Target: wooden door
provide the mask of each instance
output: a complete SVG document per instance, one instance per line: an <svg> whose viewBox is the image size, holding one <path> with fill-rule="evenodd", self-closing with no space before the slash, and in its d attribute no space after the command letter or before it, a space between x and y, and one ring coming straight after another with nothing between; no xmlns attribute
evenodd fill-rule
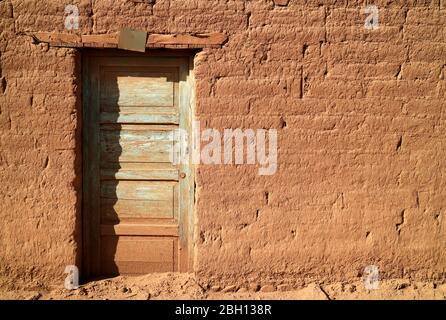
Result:
<svg viewBox="0 0 446 320"><path fill-rule="evenodd" d="M170 153L173 146L172 131L179 128L189 130L191 118L189 59L176 57L158 57L142 55L108 55L91 53L86 55L84 62L84 110L84 137L83 141L84 163L83 231L84 235L84 275L89 276L103 276L123 274L141 274L157 272L188 271L190 263L189 255L193 199L193 172L187 164L174 165L170 160Z"/></svg>

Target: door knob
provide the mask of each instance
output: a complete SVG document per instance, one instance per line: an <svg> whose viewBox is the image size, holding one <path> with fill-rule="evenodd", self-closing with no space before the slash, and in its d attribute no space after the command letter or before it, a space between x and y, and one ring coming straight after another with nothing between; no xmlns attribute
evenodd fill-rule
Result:
<svg viewBox="0 0 446 320"><path fill-rule="evenodd" d="M186 178L186 173L182 172L181 174L180 172L180 178L182 179Z"/></svg>

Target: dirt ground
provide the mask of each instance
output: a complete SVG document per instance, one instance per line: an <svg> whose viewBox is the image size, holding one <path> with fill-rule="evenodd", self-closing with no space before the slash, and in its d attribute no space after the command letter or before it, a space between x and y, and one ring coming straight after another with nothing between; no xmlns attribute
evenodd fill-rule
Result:
<svg viewBox="0 0 446 320"><path fill-rule="evenodd" d="M183 274L163 273L165 274L148 275L136 277L126 277L122 276L110 279L90 282L75 290L67 290L62 286L44 291L18 291L10 292L0 291L0 299L8 300L13 299L40 300L74 300L78 299L83 300L91 299L96 300L127 300L194 299L246 299L251 300L274 299L310 300L308 299L325 300L360 299L362 300L373 299L446 299L446 284L437 284L430 282L411 282L407 280L389 280L381 281L378 290L366 290L361 280L348 284L339 283L324 285L320 285L313 283L302 289L292 291L252 292L245 288L229 287L220 289L212 287L212 290L207 290L199 285L192 274Z"/></svg>

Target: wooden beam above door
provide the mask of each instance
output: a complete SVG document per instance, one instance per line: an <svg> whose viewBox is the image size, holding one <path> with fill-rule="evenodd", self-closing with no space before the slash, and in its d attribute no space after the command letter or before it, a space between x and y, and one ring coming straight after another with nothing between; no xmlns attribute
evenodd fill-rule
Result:
<svg viewBox="0 0 446 320"><path fill-rule="evenodd" d="M226 35L222 33L208 33L204 34L149 34L146 43L146 48L168 48L172 49L207 48L217 48L222 46L228 39ZM32 34L28 34L34 39L35 43L47 43L51 46L58 47L75 47L98 48L117 48L119 34L94 34L80 35L68 33L44 32L39 32Z"/></svg>

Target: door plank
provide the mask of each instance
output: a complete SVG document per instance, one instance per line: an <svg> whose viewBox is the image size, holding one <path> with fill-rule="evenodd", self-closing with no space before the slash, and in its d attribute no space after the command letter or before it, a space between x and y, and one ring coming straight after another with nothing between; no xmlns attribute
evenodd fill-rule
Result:
<svg viewBox="0 0 446 320"><path fill-rule="evenodd" d="M136 106L147 106L170 107L174 107L174 93L175 87L172 78L172 74L155 74L152 72L142 72L144 71L134 72L128 71L122 72L104 71L101 75L101 105Z"/></svg>
<svg viewBox="0 0 446 320"><path fill-rule="evenodd" d="M111 105L109 105L101 104L101 112L111 112L134 113L138 113L149 114L153 113L160 114L173 114L171 113L177 114L177 109L175 108L170 107L148 106L120 106L115 104Z"/></svg>
<svg viewBox="0 0 446 320"><path fill-rule="evenodd" d="M149 237L138 237L122 236L118 237L112 236L101 236L102 248L101 257L102 269L105 274L115 275L120 274L141 274L153 272L170 272L175 271L174 260L174 239L160 239Z"/></svg>
<svg viewBox="0 0 446 320"><path fill-rule="evenodd" d="M117 224L113 225L101 225L101 235L129 235L142 236L146 235L159 236L165 236L178 237L178 224L165 225L145 224Z"/></svg>
<svg viewBox="0 0 446 320"><path fill-rule="evenodd" d="M179 177L179 173L177 169L169 170L151 170L137 169L133 170L125 169L107 169L101 168L101 180L114 180L112 179L121 180L167 180L178 181Z"/></svg>
<svg viewBox="0 0 446 320"><path fill-rule="evenodd" d="M101 123L129 123L162 124L178 124L179 120L177 119L179 118L177 114L148 114L140 113L122 112L118 113L106 112L101 112L100 119Z"/></svg>
<svg viewBox="0 0 446 320"><path fill-rule="evenodd" d="M103 181L101 184L101 197L111 199L143 200L168 201L173 202L175 182L161 181Z"/></svg>
<svg viewBox="0 0 446 320"><path fill-rule="evenodd" d="M105 130L101 132L101 138L105 140L110 139L116 140L145 142L156 141L163 141L172 142L172 133L168 131L157 131L153 129L146 127L146 131L140 131L129 129L125 127L119 130Z"/></svg>
<svg viewBox="0 0 446 320"><path fill-rule="evenodd" d="M114 131L110 130L101 130L101 162L162 162L167 163L171 162L171 152L173 144L172 137L172 133L168 131L135 131L123 129Z"/></svg>
<svg viewBox="0 0 446 320"><path fill-rule="evenodd" d="M101 130L106 131L126 130L133 131L171 131L177 129L178 127L177 125L161 124L125 124L111 123L109 124L102 124L101 126Z"/></svg>
<svg viewBox="0 0 446 320"><path fill-rule="evenodd" d="M119 221L128 218L174 218L174 206L173 201L139 200L115 199L101 198L101 207L102 221Z"/></svg>

